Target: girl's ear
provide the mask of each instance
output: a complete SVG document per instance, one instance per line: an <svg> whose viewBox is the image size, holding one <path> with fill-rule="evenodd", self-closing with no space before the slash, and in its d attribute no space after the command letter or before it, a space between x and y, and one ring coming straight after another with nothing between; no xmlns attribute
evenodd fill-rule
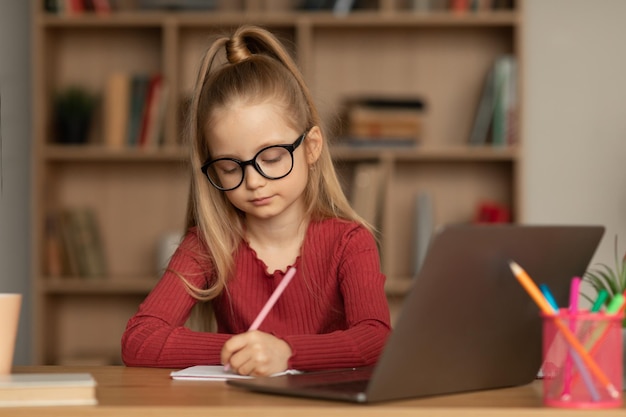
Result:
<svg viewBox="0 0 626 417"><path fill-rule="evenodd" d="M309 131L304 141L306 152L307 163L310 165L314 164L318 159L321 153L323 144L323 137L321 129L317 126L313 126Z"/></svg>

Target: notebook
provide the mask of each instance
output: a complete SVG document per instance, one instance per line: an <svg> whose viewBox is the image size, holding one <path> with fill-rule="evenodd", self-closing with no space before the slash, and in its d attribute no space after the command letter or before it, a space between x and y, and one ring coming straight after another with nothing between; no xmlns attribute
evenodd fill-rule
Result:
<svg viewBox="0 0 626 417"><path fill-rule="evenodd" d="M229 385L260 392L366 403L456 393L521 385L533 382L541 365L541 322L539 309L512 274L508 262L513 260L526 270L537 284L547 283L560 306L566 306L571 278L583 275L604 233L603 226L468 225L456 225L443 228L433 238L421 268L404 300L394 328L376 365L370 368L342 369L281 376L227 381Z"/></svg>

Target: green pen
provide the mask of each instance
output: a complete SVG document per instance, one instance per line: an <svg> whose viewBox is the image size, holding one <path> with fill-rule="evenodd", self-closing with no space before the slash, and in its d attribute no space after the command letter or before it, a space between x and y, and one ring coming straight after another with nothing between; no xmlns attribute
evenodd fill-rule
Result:
<svg viewBox="0 0 626 417"><path fill-rule="evenodd" d="M595 347L596 343L602 338L604 338L607 333L609 329L609 321L597 323L597 326L585 344L586 351L592 351ZM614 315L618 313L621 309L624 302L624 294L618 293L612 298L607 307L606 312L607 315Z"/></svg>
<svg viewBox="0 0 626 417"><path fill-rule="evenodd" d="M592 307L591 312L593 313L598 312L608 297L608 293L605 289L601 289L599 292L597 297Z"/></svg>
<svg viewBox="0 0 626 417"><path fill-rule="evenodd" d="M620 293L617 293L611 300L607 307L606 312L608 314L614 314L618 313L621 308L623 303L624 303L624 295Z"/></svg>

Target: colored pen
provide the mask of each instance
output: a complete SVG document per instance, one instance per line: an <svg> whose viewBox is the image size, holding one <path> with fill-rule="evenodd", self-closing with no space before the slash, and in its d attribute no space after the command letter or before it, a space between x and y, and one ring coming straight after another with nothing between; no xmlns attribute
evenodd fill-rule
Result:
<svg viewBox="0 0 626 417"><path fill-rule="evenodd" d="M591 356L595 355L600 346L602 346L605 339L609 334L610 327L609 323L605 323L597 329L585 343L585 347ZM606 312L607 315L620 315L626 306L626 291L622 294L617 294L610 302ZM590 321L584 324L590 325ZM605 290L602 290L607 294ZM597 335L603 333L599 336Z"/></svg>
<svg viewBox="0 0 626 417"><path fill-rule="evenodd" d="M296 268L292 267L287 272L281 281L275 289L272 294L263 307L253 322L247 330L250 331L257 330L260 326L266 317L287 286L293 278L296 272ZM230 370L230 365L225 363L224 368L226 371Z"/></svg>
<svg viewBox="0 0 626 417"><path fill-rule="evenodd" d="M597 348L602 345L602 341L607 337L609 328L608 323L604 323L604 326L597 329L591 337L587 342L585 346L592 355L596 352ZM617 315L621 314L626 306L626 291L622 294L618 294L613 297L606 310L606 315ZM597 335L602 332L604 333L600 336Z"/></svg>
<svg viewBox="0 0 626 417"><path fill-rule="evenodd" d="M609 322L605 322L597 326L595 330L589 339L585 344L585 347L592 355L595 351L595 346L602 344L598 343L605 338L608 333L609 327ZM606 315L616 315L620 313L623 308L625 299L623 294L618 294L613 297L609 303L606 309Z"/></svg>
<svg viewBox="0 0 626 417"><path fill-rule="evenodd" d="M589 355L584 348L571 332L558 317L554 317L554 323L562 333L568 343L575 351L573 357L579 367L579 371L583 372L584 366L580 367L578 361L581 358L599 381L603 384L611 397L616 399L619 398L620 394L612 383L606 376L593 359ZM554 316L555 312L550 305L545 299L525 270L514 261L510 261L509 265L515 277L543 312L546 314Z"/></svg>
<svg viewBox="0 0 626 417"><path fill-rule="evenodd" d="M578 313L578 304L581 281L581 277L573 277L570 286L569 308L568 306L569 318L569 328L575 335L576 331L576 316ZM564 386L562 394L562 398L567 399L571 398L572 372L572 356L569 348L568 350L564 370Z"/></svg>
<svg viewBox="0 0 626 417"><path fill-rule="evenodd" d="M552 308L554 310L558 312L559 308L557 303L551 292L548 287L547 284L540 284L540 288L543 295L548 302Z"/></svg>
<svg viewBox="0 0 626 417"><path fill-rule="evenodd" d="M606 289L601 289L598 294L596 299L591 309L591 313L600 311L600 309L604 304L608 297L608 293Z"/></svg>
<svg viewBox="0 0 626 417"><path fill-rule="evenodd" d="M568 355L566 359L569 358L570 361L569 366L571 367L571 360L573 359L580 373L583 377L583 380L593 400L598 401L600 400L600 396L597 391L592 382L588 371L577 354L573 352L571 346L568 349ZM570 389L572 381L571 374L571 368L569 370L567 362L563 368L564 374L564 387L561 395L564 400L570 399ZM546 300L553 309L554 314L558 314L559 309L554 297L546 284L541 284L540 289ZM571 327L571 316L570 319L570 330L573 331Z"/></svg>

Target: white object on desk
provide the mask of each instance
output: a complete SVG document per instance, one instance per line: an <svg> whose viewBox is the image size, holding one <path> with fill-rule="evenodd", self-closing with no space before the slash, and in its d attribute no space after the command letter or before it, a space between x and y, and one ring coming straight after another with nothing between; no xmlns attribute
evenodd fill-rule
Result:
<svg viewBox="0 0 626 417"><path fill-rule="evenodd" d="M215 365L211 366L207 365L196 365L198 366L193 366L177 371L172 371L170 374L171 378L175 380L194 380L217 381L224 381L230 379L248 379L254 377L250 376L240 375L231 371L226 371L222 365ZM271 376L276 376L288 374L297 374L301 371L293 370L289 370L274 374Z"/></svg>

